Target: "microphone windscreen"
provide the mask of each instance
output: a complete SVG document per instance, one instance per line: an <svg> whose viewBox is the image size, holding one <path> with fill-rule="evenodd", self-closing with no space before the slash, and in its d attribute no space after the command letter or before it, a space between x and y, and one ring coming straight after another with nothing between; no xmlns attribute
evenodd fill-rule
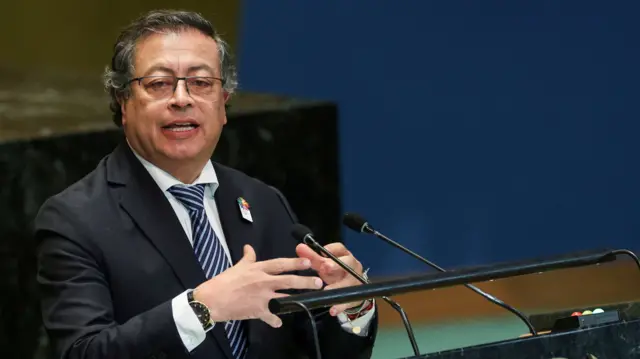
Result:
<svg viewBox="0 0 640 359"><path fill-rule="evenodd" d="M301 224L297 223L293 225L291 233L294 238L299 242L303 242L305 237L310 234L312 235L313 234L311 230L307 227Z"/></svg>
<svg viewBox="0 0 640 359"><path fill-rule="evenodd" d="M363 226L368 222L362 217L358 214L349 212L344 214L343 219L343 224L349 228L359 233L360 233L364 230Z"/></svg>

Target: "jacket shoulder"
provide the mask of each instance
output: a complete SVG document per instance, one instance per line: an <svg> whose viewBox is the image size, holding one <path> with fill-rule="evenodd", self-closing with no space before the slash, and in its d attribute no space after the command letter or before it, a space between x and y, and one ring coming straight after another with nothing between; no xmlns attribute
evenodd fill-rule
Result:
<svg viewBox="0 0 640 359"><path fill-rule="evenodd" d="M99 162L96 168L80 179L67 187L58 193L54 194L44 201L36 215L33 224L33 230L37 238L42 232L54 232L60 235L67 236L71 233L77 233L81 227L91 225L88 219L92 217L91 214L95 212L102 206L104 206L107 194L106 170L105 168L106 158Z"/></svg>
<svg viewBox="0 0 640 359"><path fill-rule="evenodd" d="M247 186L260 189L269 190L274 187L267 184L261 180L255 177L253 177L237 169L221 164L217 162L213 162L215 170L219 176L223 176L227 179L232 181L240 187L247 187Z"/></svg>

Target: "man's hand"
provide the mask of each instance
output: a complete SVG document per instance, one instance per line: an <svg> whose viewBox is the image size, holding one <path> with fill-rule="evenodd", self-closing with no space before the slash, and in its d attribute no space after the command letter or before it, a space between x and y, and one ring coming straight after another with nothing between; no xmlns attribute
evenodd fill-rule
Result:
<svg viewBox="0 0 640 359"><path fill-rule="evenodd" d="M306 244L299 244L296 248L296 252L299 257L311 260L311 268L317 272L322 280L328 285L324 289L333 289L361 285L362 283L329 258L320 255L314 251ZM355 272L362 276L363 270L362 265L342 243L332 243L323 247L326 249L347 265L354 269ZM353 302L333 306L330 310L330 315L335 316L347 309L355 307L362 304L362 302Z"/></svg>
<svg viewBox="0 0 640 359"><path fill-rule="evenodd" d="M212 320L216 322L231 320L260 319L275 328L281 327L282 323L281 319L269 311L268 302L273 298L280 298L288 295L275 291L290 289L321 289L323 284L321 278L292 275L279 275L280 273L310 269L311 261L305 258L282 258L256 262L256 256L252 246L245 245L243 258L234 266L197 287L194 292L194 299L203 303L209 308Z"/></svg>

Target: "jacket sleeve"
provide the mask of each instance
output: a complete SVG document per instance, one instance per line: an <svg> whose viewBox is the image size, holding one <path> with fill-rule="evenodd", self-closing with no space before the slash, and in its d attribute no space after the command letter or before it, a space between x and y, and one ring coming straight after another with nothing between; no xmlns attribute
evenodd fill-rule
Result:
<svg viewBox="0 0 640 359"><path fill-rule="evenodd" d="M85 358L98 359L115 358L119 359L165 357L168 352L185 351L173 320L171 301L163 303L122 323L117 323L114 318L114 313L108 283L108 275L101 264L99 251L85 237L89 236L89 232L83 231L79 220L74 219L73 214L65 210L62 204L54 205L49 201L40 211L35 224L35 236L38 244L37 255L37 278L40 294L43 322L49 336L56 358L75 359Z"/></svg>

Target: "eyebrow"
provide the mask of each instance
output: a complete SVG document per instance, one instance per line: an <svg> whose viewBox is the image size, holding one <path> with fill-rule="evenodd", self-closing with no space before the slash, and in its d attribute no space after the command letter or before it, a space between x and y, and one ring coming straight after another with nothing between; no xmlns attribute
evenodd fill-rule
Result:
<svg viewBox="0 0 640 359"><path fill-rule="evenodd" d="M168 73L175 74L174 70L165 66L166 65L157 64L159 65L154 65L148 69L142 76L146 76L154 72L164 72ZM202 70L208 71L214 77L216 73L213 68L208 65L204 64L202 65L192 66L188 68L187 73L190 73Z"/></svg>

